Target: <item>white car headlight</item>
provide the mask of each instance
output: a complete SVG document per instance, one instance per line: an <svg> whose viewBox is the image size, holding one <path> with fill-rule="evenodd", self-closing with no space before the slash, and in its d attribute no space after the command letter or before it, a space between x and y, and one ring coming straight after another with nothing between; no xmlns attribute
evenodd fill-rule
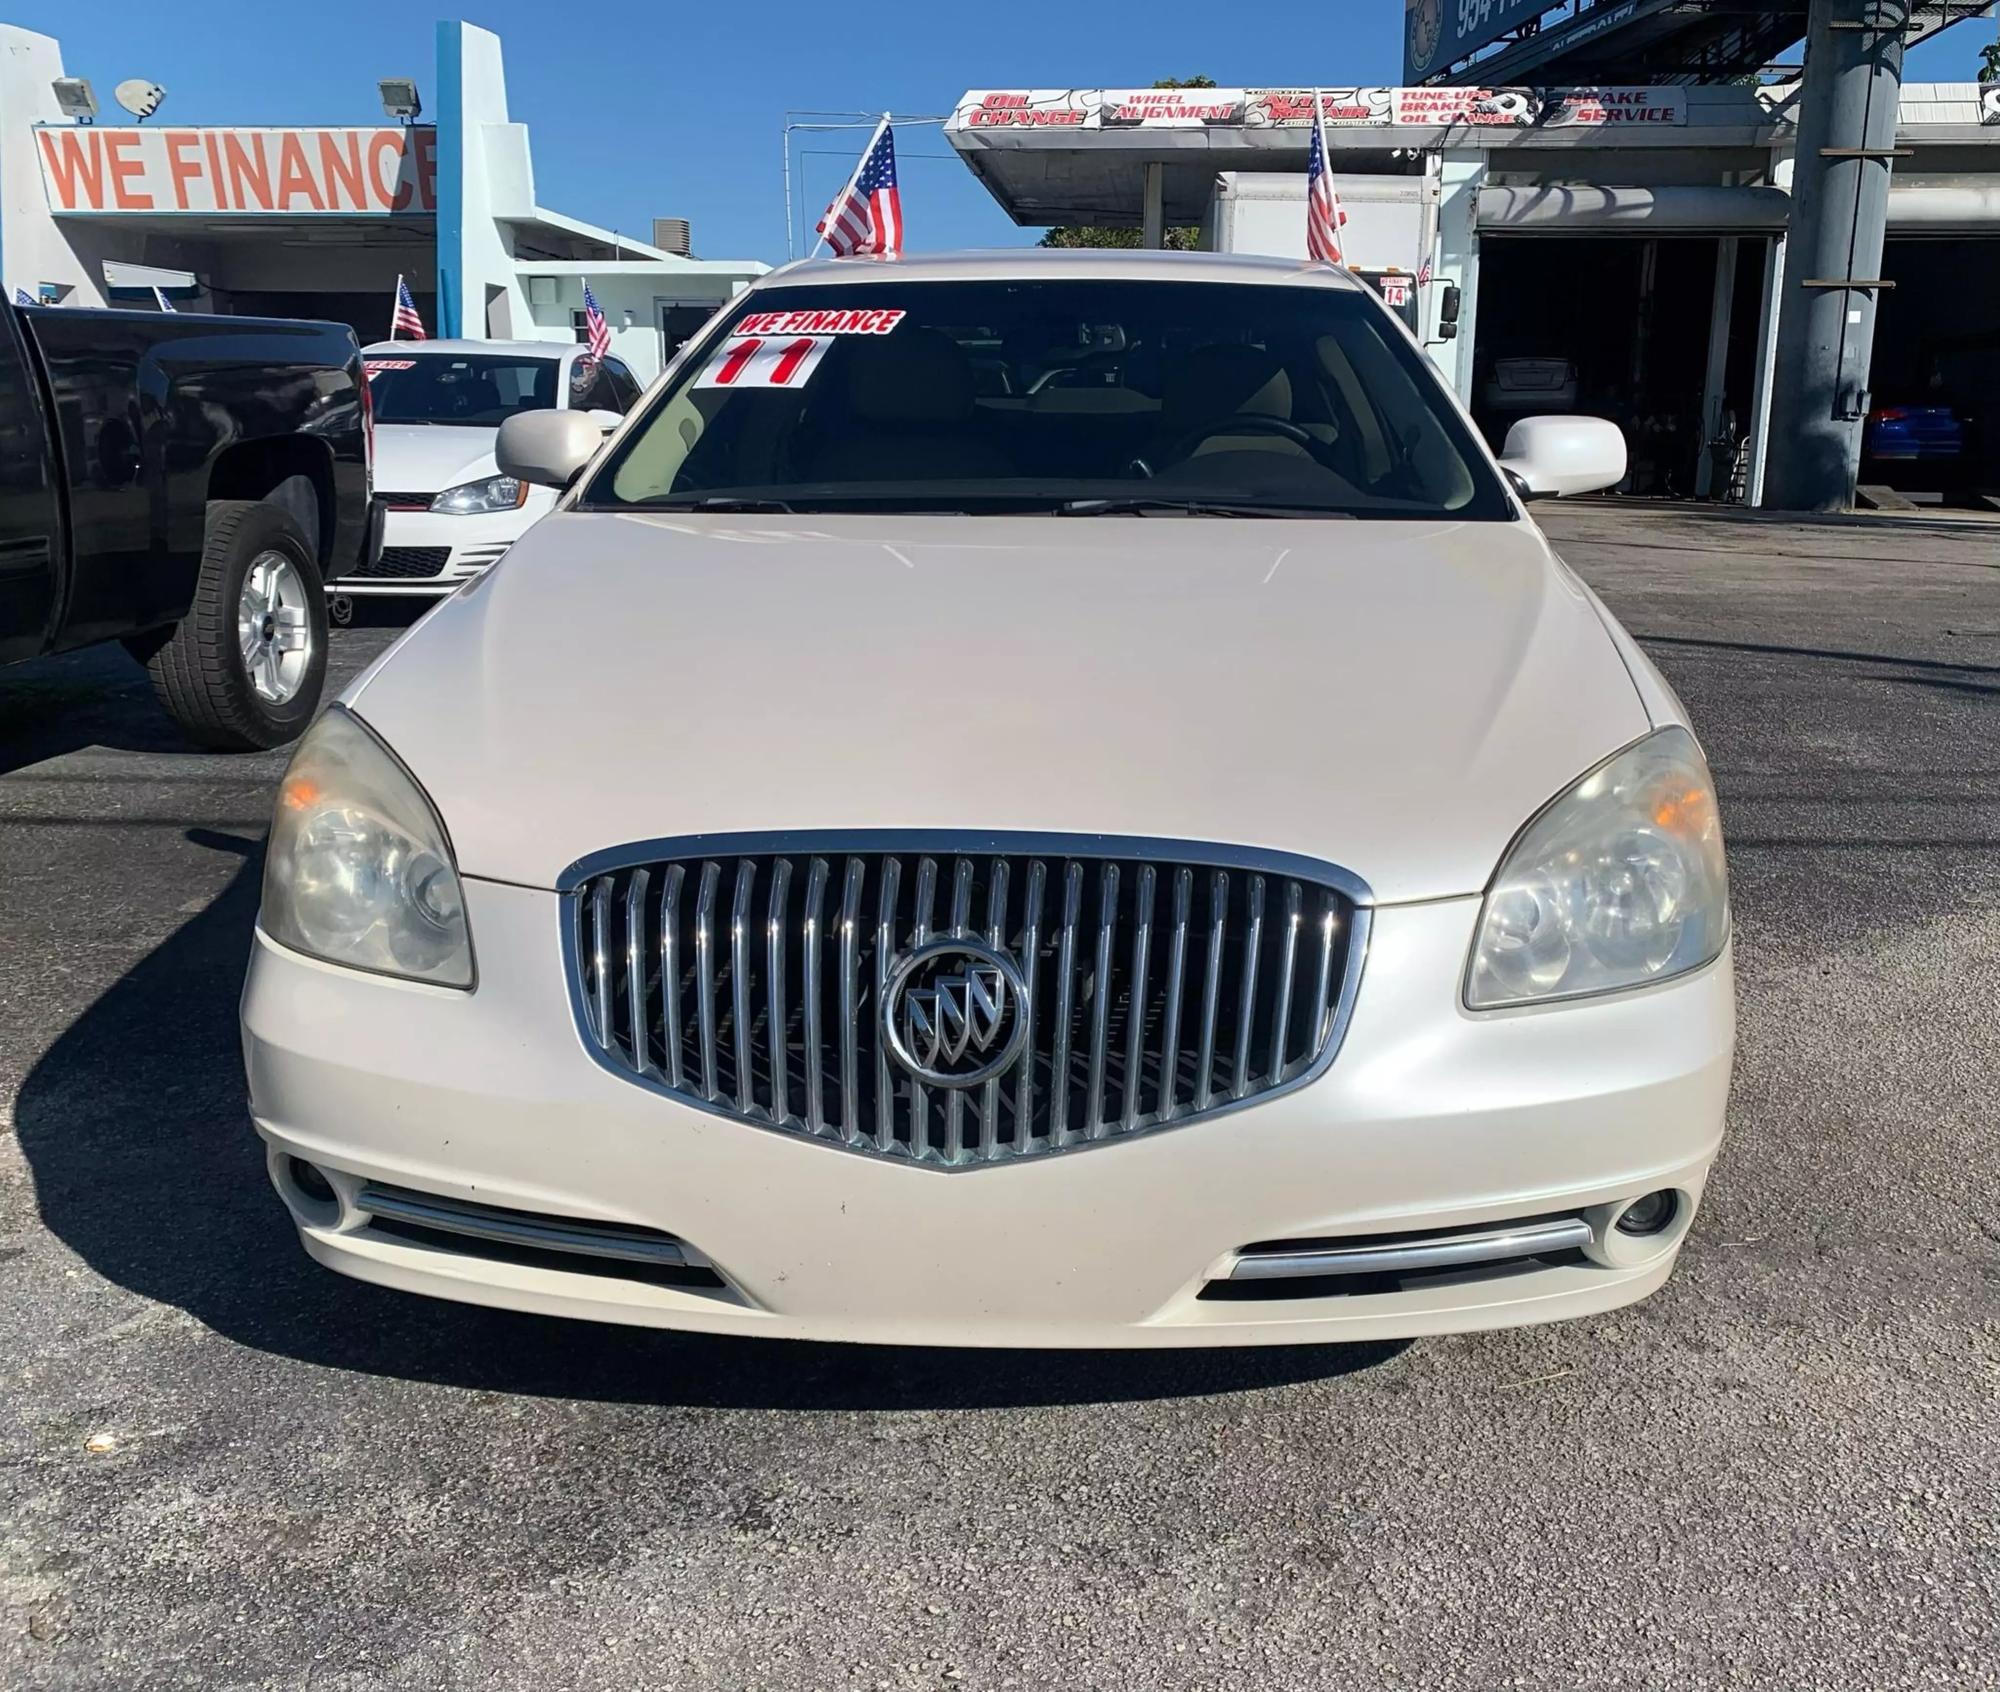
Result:
<svg viewBox="0 0 2000 1692"><path fill-rule="evenodd" d="M455 486L438 493L431 502L429 509L434 512L464 515L492 513L521 508L525 504L529 484L510 476L497 475L492 477Z"/></svg>
<svg viewBox="0 0 2000 1692"><path fill-rule="evenodd" d="M325 712L301 742L281 786L268 845L260 925L278 943L337 965L462 988L474 984L473 957L459 879L444 825L418 783L353 714L336 705Z"/></svg>
<svg viewBox="0 0 2000 1692"><path fill-rule="evenodd" d="M1467 977L1465 1004L1479 1010L1602 993L1659 982L1700 967L1719 956L1728 933L1729 909L1723 842L1710 772L1691 734L1674 726L1654 733L1598 766L1540 812L1512 844L1486 894Z"/></svg>

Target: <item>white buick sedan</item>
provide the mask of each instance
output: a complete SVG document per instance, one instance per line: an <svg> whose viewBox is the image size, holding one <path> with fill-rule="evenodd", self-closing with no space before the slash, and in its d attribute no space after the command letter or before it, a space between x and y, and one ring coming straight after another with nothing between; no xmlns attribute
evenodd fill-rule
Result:
<svg viewBox="0 0 2000 1692"><path fill-rule="evenodd" d="M1616 483L1625 455L1614 428L1590 418L1523 419L1497 464L1403 326L1346 273L1276 261L1076 252L791 266L750 289L606 443L580 413L536 411L503 426L499 471L564 490L552 516L381 659L307 735L281 788L242 1016L253 1112L276 1186L312 1256L345 1274L412 1291L525 1310L738 1334L949 1345L1156 1346L1372 1339L1577 1317L1639 1299L1663 1284L1687 1236L1722 1134L1734 1028L1725 864L1710 773L1675 695L1533 524L1527 501Z"/></svg>

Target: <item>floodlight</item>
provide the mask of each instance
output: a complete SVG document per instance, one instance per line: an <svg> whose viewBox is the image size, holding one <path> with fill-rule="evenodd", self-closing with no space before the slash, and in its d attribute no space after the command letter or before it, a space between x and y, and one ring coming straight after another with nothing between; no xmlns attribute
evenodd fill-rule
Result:
<svg viewBox="0 0 2000 1692"><path fill-rule="evenodd" d="M420 115L422 108L418 89L414 80L407 78L386 78L379 81L378 86L382 105L387 116L408 122Z"/></svg>
<svg viewBox="0 0 2000 1692"><path fill-rule="evenodd" d="M97 101L89 81L83 78L62 77L54 79L51 85L59 108L65 116L80 124L90 124L98 112Z"/></svg>

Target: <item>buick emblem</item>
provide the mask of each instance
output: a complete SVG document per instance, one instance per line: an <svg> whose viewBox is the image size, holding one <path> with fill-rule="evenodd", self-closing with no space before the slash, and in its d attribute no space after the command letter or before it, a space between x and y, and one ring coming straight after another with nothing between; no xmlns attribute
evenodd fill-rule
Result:
<svg viewBox="0 0 2000 1692"><path fill-rule="evenodd" d="M897 1062L921 1083L948 1088L970 1088L1002 1074L1018 1060L1028 1032L1023 1010L1027 989L1017 964L1003 952L974 940L946 938L927 943L898 960L886 981L881 1012L884 1037Z"/></svg>

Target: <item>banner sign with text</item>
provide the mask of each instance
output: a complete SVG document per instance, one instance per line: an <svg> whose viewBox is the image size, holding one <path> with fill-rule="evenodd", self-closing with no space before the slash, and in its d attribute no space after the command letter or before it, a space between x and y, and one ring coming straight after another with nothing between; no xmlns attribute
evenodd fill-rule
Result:
<svg viewBox="0 0 2000 1692"><path fill-rule="evenodd" d="M159 128L47 125L34 131L48 205L55 215L167 214L280 216L323 215L356 216L435 215L436 132L433 127L346 129Z"/></svg>
<svg viewBox="0 0 2000 1692"><path fill-rule="evenodd" d="M1184 130L1310 128L1318 104L1329 127L1431 128L1679 126L1688 122L1685 89L1668 86L1561 88L1358 87L1161 90L972 90L961 99L948 127L956 131L1087 130Z"/></svg>

